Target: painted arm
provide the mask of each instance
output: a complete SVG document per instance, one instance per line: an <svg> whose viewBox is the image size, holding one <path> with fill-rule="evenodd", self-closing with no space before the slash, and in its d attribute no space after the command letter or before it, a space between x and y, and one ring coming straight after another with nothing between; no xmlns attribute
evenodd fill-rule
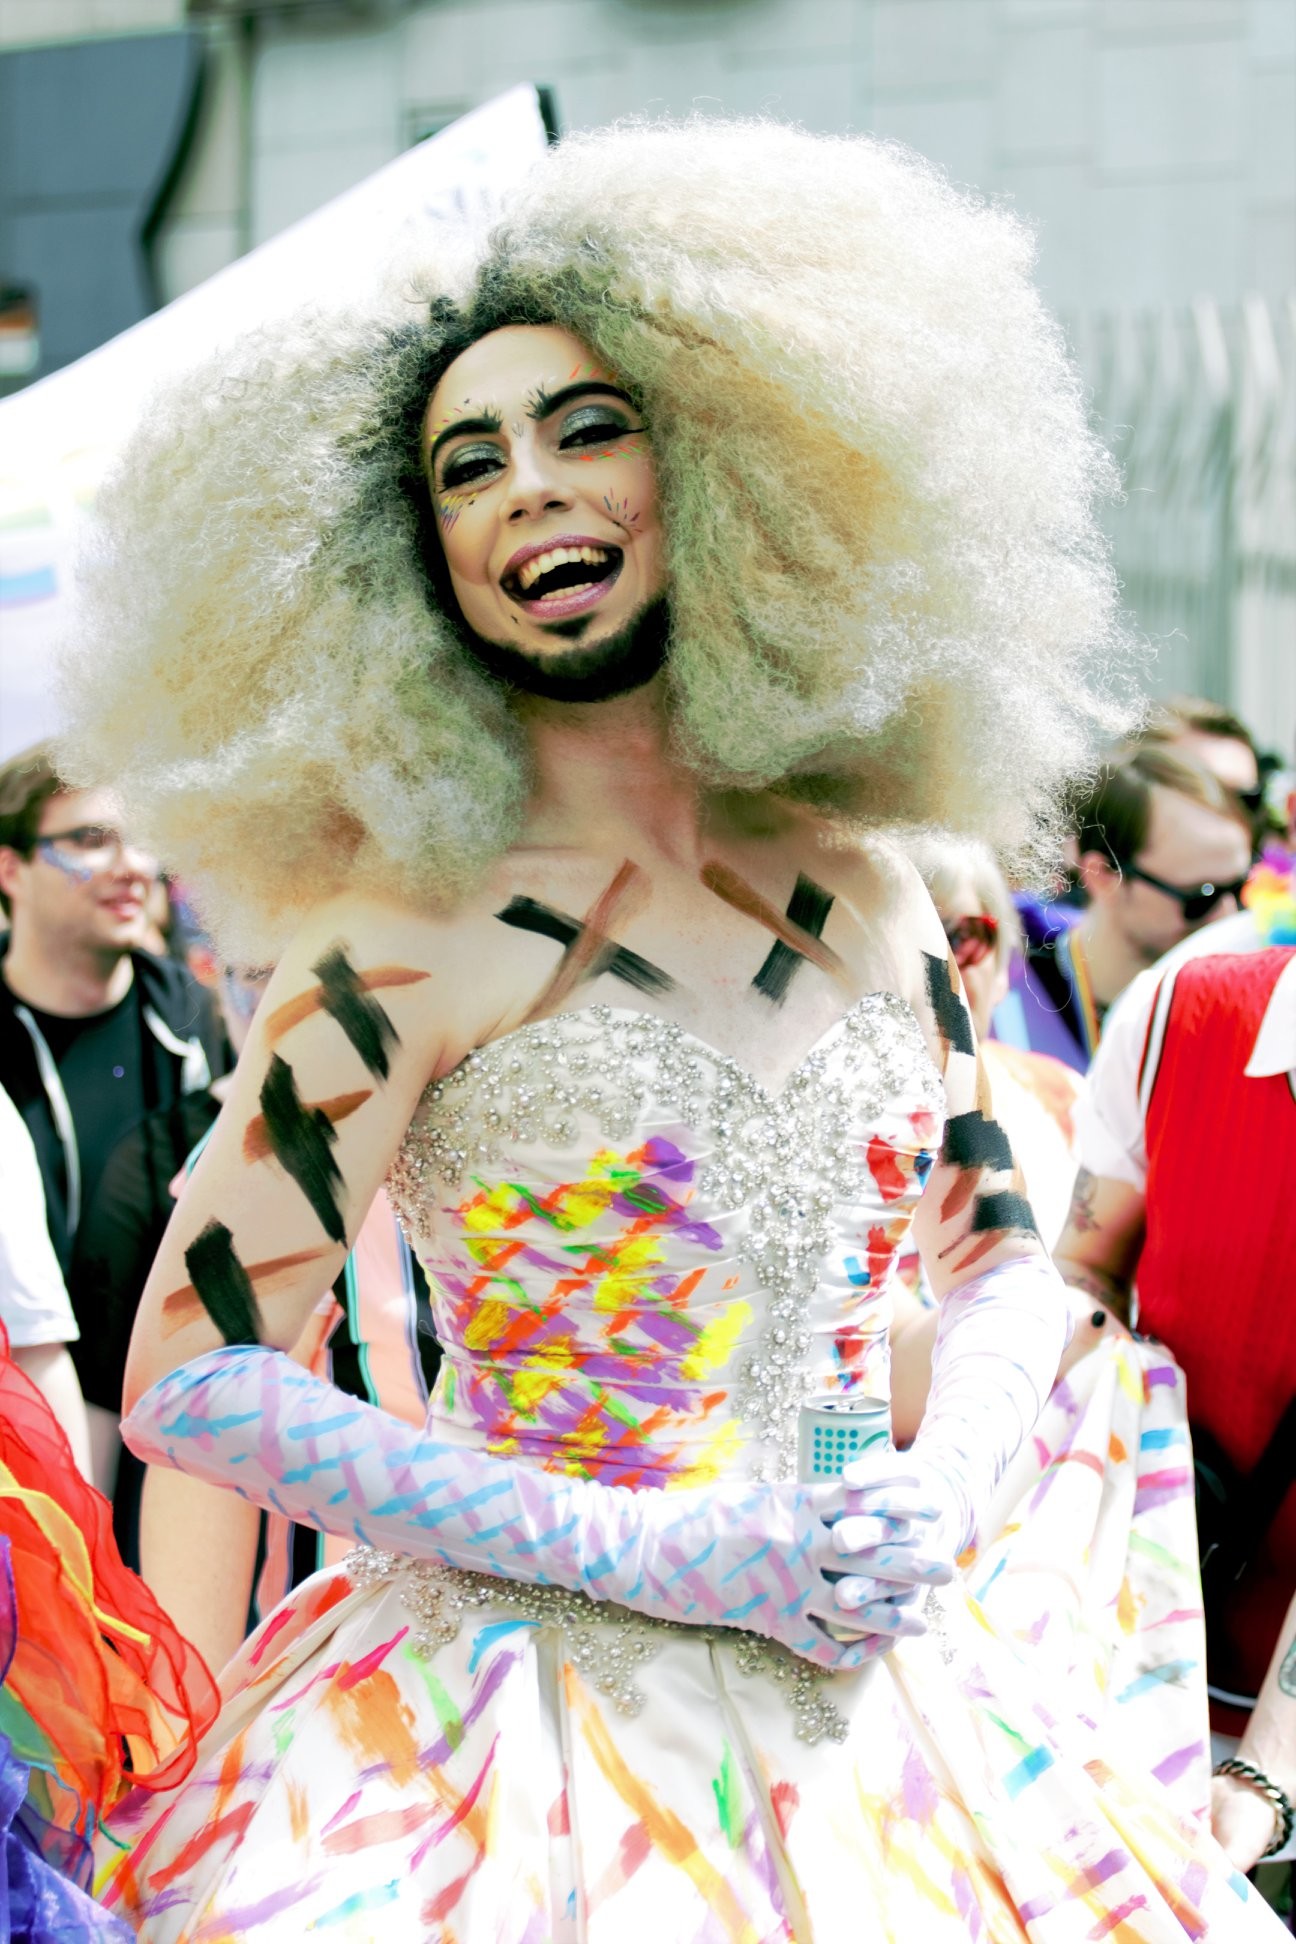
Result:
<svg viewBox="0 0 1296 1944"><path fill-rule="evenodd" d="M845 1646L828 1639L816 1621L837 1611L828 1573L861 1572L824 1520L847 1503L841 1486L768 1486L741 1479L686 1491L634 1490L547 1472L424 1436L372 1405L344 1396L281 1353L247 1345L211 1352L165 1378L141 1399L123 1425L123 1437L140 1458L215 1483L231 1483L252 1502L365 1544L513 1580L551 1584L674 1622L736 1627L775 1639L823 1667L854 1667L904 1632L920 1631L923 1623L905 1610L909 1596L896 1587L894 1621L881 1620L869 1638ZM883 1535L860 1504L856 1524L872 1543ZM950 1577L938 1563L925 1577Z"/></svg>
<svg viewBox="0 0 1296 1944"><path fill-rule="evenodd" d="M1097 1176L1082 1168L1077 1177L1067 1224L1055 1250L1055 1261L1068 1287L1087 1300L1088 1310L1096 1304L1126 1326L1130 1320L1132 1287L1144 1238L1145 1204L1143 1191L1125 1180Z"/></svg>
<svg viewBox="0 0 1296 1944"><path fill-rule="evenodd" d="M918 915L924 987L919 1009L945 1083L947 1118L943 1139L914 1222L917 1239L940 1307L931 1349L931 1379L927 1402L913 1442L904 1454L873 1453L846 1469L845 1483L871 1513L905 1522L893 1540L874 1552L849 1515L839 1527L840 1543L867 1559L874 1577L919 1581L937 1562L949 1566L973 1540L999 1477L1033 1425L1054 1382L1069 1330L1069 1308L1062 1282L1043 1246L1006 1133L993 1117L989 1089L957 968L943 950L943 935L933 913ZM837 1588L843 1606L870 1593L849 1580Z"/></svg>

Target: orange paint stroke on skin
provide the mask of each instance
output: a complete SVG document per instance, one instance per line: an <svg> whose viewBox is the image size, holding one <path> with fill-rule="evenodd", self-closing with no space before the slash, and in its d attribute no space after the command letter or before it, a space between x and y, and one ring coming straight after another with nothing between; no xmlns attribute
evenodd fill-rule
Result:
<svg viewBox="0 0 1296 1944"><path fill-rule="evenodd" d="M276 1295L300 1267L335 1254L344 1255L345 1251L337 1244L299 1251L251 1265L246 1272L261 1298ZM207 1311L193 1284L188 1283L169 1293L163 1300L159 1333L164 1339L189 1323L205 1318Z"/></svg>
<svg viewBox="0 0 1296 1944"><path fill-rule="evenodd" d="M277 1007L267 1018L265 1030L268 1044L273 1045L291 1030L320 1010L323 1002L322 986L316 984ZM388 965L374 968L358 977L361 989L368 992L417 984L429 978L428 972L402 966Z"/></svg>
<svg viewBox="0 0 1296 1944"><path fill-rule="evenodd" d="M591 969L610 942L608 929L614 917L625 920L635 915L647 899L650 889L646 874L632 860L626 859L609 884L585 914L580 932L564 954L554 975L526 1016L522 1024L528 1024L558 1009Z"/></svg>
<svg viewBox="0 0 1296 1944"><path fill-rule="evenodd" d="M846 969L839 955L812 933L797 925L727 866L717 862L711 862L703 866L701 877L703 884L732 908L753 919L786 945L823 971L843 981L847 978Z"/></svg>
<svg viewBox="0 0 1296 1944"><path fill-rule="evenodd" d="M335 1096L316 1102L302 1102L302 1109L305 1114L323 1113L333 1126L347 1118L373 1096L372 1090L361 1090ZM248 1123L243 1140L243 1154L246 1162L253 1163L270 1158L272 1149L264 1115L257 1115Z"/></svg>
<svg viewBox="0 0 1296 1944"><path fill-rule="evenodd" d="M673 1866L682 1870L705 1900L733 1944L760 1944L760 1931L739 1904L730 1884L703 1855L696 1839L675 1812L659 1803L650 1789L630 1769L619 1754L601 1714L584 1689L580 1676L568 1662L563 1670L567 1703L577 1717L586 1744L603 1776L616 1791L656 1849Z"/></svg>

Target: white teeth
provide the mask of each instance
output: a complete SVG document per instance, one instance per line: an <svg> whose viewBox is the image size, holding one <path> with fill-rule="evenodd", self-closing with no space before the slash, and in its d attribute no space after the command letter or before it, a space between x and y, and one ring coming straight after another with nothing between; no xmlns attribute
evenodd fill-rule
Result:
<svg viewBox="0 0 1296 1944"><path fill-rule="evenodd" d="M560 565L571 563L604 564L610 557L607 550L597 547L584 546L579 548L556 547L527 561L517 570L516 579L522 591L526 591L546 572Z"/></svg>

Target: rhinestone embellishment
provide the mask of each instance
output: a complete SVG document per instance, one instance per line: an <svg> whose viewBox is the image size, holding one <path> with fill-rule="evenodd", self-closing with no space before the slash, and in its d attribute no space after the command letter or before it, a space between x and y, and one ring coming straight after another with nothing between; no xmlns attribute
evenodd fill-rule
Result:
<svg viewBox="0 0 1296 1944"><path fill-rule="evenodd" d="M781 1688L798 1738L812 1746L823 1738L841 1742L849 1734L846 1719L824 1691L832 1677L777 1644L749 1633L652 1619L616 1605L598 1603L556 1587L513 1582L371 1548L358 1548L345 1557L344 1567L353 1583L362 1588L396 1585L403 1603L415 1620L412 1648L423 1659L455 1641L464 1625L502 1611L524 1624L555 1628L563 1634L570 1661L588 1683L629 1717L640 1713L646 1698L636 1680L670 1633L733 1648L737 1670L746 1678L765 1677Z"/></svg>
<svg viewBox="0 0 1296 1944"><path fill-rule="evenodd" d="M943 1087L914 1014L898 994L866 994L805 1059L778 1093L769 1092L732 1060L661 1017L594 1005L521 1029L469 1055L453 1072L427 1090L388 1176L391 1199L408 1233L418 1235L429 1197L438 1187L457 1193L472 1170L516 1160L517 1148L536 1144L561 1153L595 1130L601 1139L624 1140L640 1123L648 1104L665 1109L715 1147L696 1176L699 1204L744 1210L736 1251L766 1291L762 1330L740 1371L735 1400L750 1441L743 1470L759 1480L795 1475L797 1411L811 1389L806 1307L832 1240L832 1211L858 1197L861 1156L853 1132L899 1098L943 1114Z"/></svg>

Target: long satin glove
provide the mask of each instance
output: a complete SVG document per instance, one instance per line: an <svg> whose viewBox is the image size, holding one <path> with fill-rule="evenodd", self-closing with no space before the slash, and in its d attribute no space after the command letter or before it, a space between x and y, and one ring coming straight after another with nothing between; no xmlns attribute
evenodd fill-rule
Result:
<svg viewBox="0 0 1296 1944"><path fill-rule="evenodd" d="M868 1579L850 1572L835 1586L838 1605L864 1619L871 1613L878 1581L918 1585L932 1582L934 1567L950 1567L973 1539L1001 1474L1034 1424L1054 1381L1071 1326L1067 1290L1049 1258L1034 1254L993 1268L943 1298L933 1352L930 1394L918 1434L906 1453L871 1453L843 1470L847 1509L834 1528L834 1542L844 1551L867 1562ZM877 1520L895 1520L895 1528L878 1543Z"/></svg>
<svg viewBox="0 0 1296 1944"><path fill-rule="evenodd" d="M881 1612L895 1597L897 1618L866 1638L842 1644L827 1637L816 1619L836 1613L831 1574L865 1570L862 1561L844 1560L825 1517L841 1503L840 1487L725 1481L702 1488L636 1491L550 1473L424 1436L372 1405L343 1395L280 1352L241 1345L211 1352L170 1374L145 1395L122 1424L123 1439L139 1458L233 1488L262 1507L372 1546L533 1584L553 1584L662 1619L739 1628L775 1639L821 1667L856 1667L899 1634L923 1629L906 1587L874 1587L873 1602Z"/></svg>

